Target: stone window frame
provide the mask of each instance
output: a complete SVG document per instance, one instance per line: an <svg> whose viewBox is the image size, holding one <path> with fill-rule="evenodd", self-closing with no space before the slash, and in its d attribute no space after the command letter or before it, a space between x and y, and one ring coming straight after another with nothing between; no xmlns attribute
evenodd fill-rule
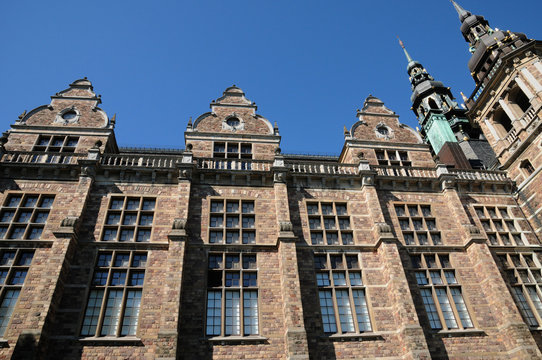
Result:
<svg viewBox="0 0 542 360"><path fill-rule="evenodd" d="M526 219L522 218L514 217L511 209L516 206L500 205L487 205L475 204L473 209L477 216L481 226L488 240L488 246L521 246L529 244L526 234L531 232L521 228L519 221Z"/></svg>
<svg viewBox="0 0 542 360"><path fill-rule="evenodd" d="M452 266L449 253L426 253L410 254L411 266L411 271L416 281L424 310L430 327L434 331L459 331L476 329L476 321L472 315L472 307L469 301L463 294L462 287L458 278L454 267Z"/></svg>
<svg viewBox="0 0 542 360"><path fill-rule="evenodd" d="M535 173L536 170L529 159L525 159L521 161L519 166L520 168L527 177L528 177Z"/></svg>
<svg viewBox="0 0 542 360"><path fill-rule="evenodd" d="M55 194L49 193L27 192L8 192L4 199L3 205L0 209L0 241L5 240L12 240L27 241L40 240L55 199Z"/></svg>
<svg viewBox="0 0 542 360"><path fill-rule="evenodd" d="M374 129L374 132L377 138L385 139L388 140L394 138L395 134L393 129L385 123L383 122L381 122L377 124ZM388 132L388 134L381 134L378 129L380 128L386 128Z"/></svg>
<svg viewBox="0 0 542 360"><path fill-rule="evenodd" d="M48 152L65 153L74 153L76 148L79 143L80 136L64 135L44 134L40 134L36 140L33 146L32 151ZM60 140L61 144L58 143ZM72 142L75 141L75 144Z"/></svg>
<svg viewBox="0 0 542 360"><path fill-rule="evenodd" d="M147 243L151 242L154 232L154 226L157 198L152 196L128 195L112 195L108 198L107 207L101 231L99 238L101 242L116 242L139 243ZM128 208L129 201L136 200L140 201L137 209ZM142 216L152 216L152 220L150 224L145 223L143 225L141 221L148 221ZM130 231L133 233L130 240L123 240L124 234L129 235ZM130 219L126 216L135 217L135 223L124 223ZM139 236L144 232L150 232L142 240L138 240ZM147 208L143 205L147 202L149 204L153 203L152 209ZM120 209L114 201L123 200ZM116 216L118 216L118 222L114 222ZM109 238L113 233L115 238Z"/></svg>
<svg viewBox="0 0 542 360"><path fill-rule="evenodd" d="M408 150L390 149L374 149L375 155L379 165L384 166L401 166L410 167L412 166L412 162L409 157Z"/></svg>
<svg viewBox="0 0 542 360"><path fill-rule="evenodd" d="M258 243L257 219L256 208L256 198L235 198L211 197L208 203L209 209L208 214L208 244L215 244L246 245L253 245ZM237 211L228 211L228 205L237 203ZM228 226L228 221L237 218L237 225ZM244 207L245 204L249 205L252 204L252 210L245 212ZM245 218L250 223L249 219L253 219L252 226L245 226ZM217 210L213 204L222 204L221 209ZM234 232L238 234L236 242L233 242L233 236ZM232 234L232 241L228 242L228 234ZM221 234L219 239L217 240L218 234ZM244 238L247 233L247 239ZM253 235L250 238L248 234ZM219 220L219 224L215 223Z"/></svg>
<svg viewBox="0 0 542 360"><path fill-rule="evenodd" d="M525 322L531 328L540 328L542 323L542 265L540 260L534 253L518 252L511 253L509 252L499 252L495 254L498 260L499 268L515 302Z"/></svg>
<svg viewBox="0 0 542 360"><path fill-rule="evenodd" d="M330 246L355 245L354 237L354 233L351 216L349 213L349 208L348 201L344 200L305 200L305 206L307 213L307 226L309 230L310 240L310 245L321 246ZM323 206L331 206L331 212L323 210ZM348 226L342 229L341 220L343 224L347 221ZM334 226L327 228L332 219ZM312 211L311 208L317 207L317 212ZM337 210L340 205L344 210ZM317 220L318 226L313 226ZM334 233L336 238L331 237Z"/></svg>
<svg viewBox="0 0 542 360"><path fill-rule="evenodd" d="M79 122L81 115L80 111L74 106L61 110L56 116L55 119L55 123L70 124L75 124ZM64 114L65 114L72 111L76 113L76 115L73 119L67 120L63 118Z"/></svg>
<svg viewBox="0 0 542 360"><path fill-rule="evenodd" d="M398 202L393 202L392 204L397 220L403 241L406 246L416 246L443 245L443 241L438 219L434 214L433 208L430 203ZM411 208L416 208L418 215L412 215ZM403 212L397 211L402 208ZM430 208L427 213L425 209ZM408 224L408 228L404 225Z"/></svg>
<svg viewBox="0 0 542 360"><path fill-rule="evenodd" d="M94 268L88 289L87 301L80 321L79 333L82 338L109 338L136 337L139 324L139 320L146 279L146 272L148 261L148 253L144 251L122 250L100 250L97 254ZM116 266L118 255L128 255L127 265ZM120 297L110 297L113 292L121 292L120 303L114 301ZM115 312L107 313L111 305L116 306ZM132 319L131 323L125 324L128 318ZM129 332L124 332L127 325ZM104 322L107 329L104 333ZM116 283L123 280L122 284Z"/></svg>
<svg viewBox="0 0 542 360"><path fill-rule="evenodd" d="M0 250L0 311L3 315L0 318L0 339L4 336L7 329L9 328L13 313L24 285L25 280L32 263L35 253L35 249L13 248L8 249L4 248Z"/></svg>
<svg viewBox="0 0 542 360"><path fill-rule="evenodd" d="M235 141L218 141L214 140L213 143L213 158L239 159L244 159L251 160L253 157L253 152L252 150L253 144L251 143ZM234 149L237 151L230 151L230 149Z"/></svg>
<svg viewBox="0 0 542 360"><path fill-rule="evenodd" d="M374 332L373 315L365 279L365 273L362 268L360 253L353 253L315 252L314 257L315 282L317 287L320 304L321 319L324 333L330 335L347 335L369 333ZM326 311L321 307L326 306Z"/></svg>
<svg viewBox="0 0 542 360"><path fill-rule="evenodd" d="M205 336L211 339L216 338L251 338L259 338L262 328L260 322L261 317L260 296L260 283L258 277L259 270L258 263L258 254L254 252L218 252L210 251L207 256L206 301L206 312L204 330ZM231 325L228 325L227 313L228 307L228 293L233 294L238 293L237 319L232 315ZM256 293L256 297L249 297L251 301L248 308L246 307L247 295ZM250 324L246 325L249 318L256 319ZM238 259L236 267L233 260L229 264L228 259L234 260ZM235 313L233 300L231 314ZM245 259L255 259L250 262L245 263ZM253 310L247 315L247 309ZM233 331L238 325L239 331ZM254 307L257 312L254 316ZM215 322L218 317L219 323ZM214 302L218 300L218 305ZM228 326L232 327L228 331ZM247 328L251 331L246 332Z"/></svg>
<svg viewBox="0 0 542 360"><path fill-rule="evenodd" d="M232 114L224 118L222 122L222 129L227 130L229 130L233 132L240 130L244 130L245 128L245 121L235 113ZM236 119L240 122L238 126L232 126L227 122L231 119Z"/></svg>

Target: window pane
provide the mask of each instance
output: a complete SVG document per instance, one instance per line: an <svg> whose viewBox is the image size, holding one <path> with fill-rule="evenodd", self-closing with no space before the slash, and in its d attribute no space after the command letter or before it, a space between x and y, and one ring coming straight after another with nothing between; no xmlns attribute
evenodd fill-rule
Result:
<svg viewBox="0 0 542 360"><path fill-rule="evenodd" d="M0 336L3 336L7 328L10 319L17 301L18 297L20 293L20 290L6 290L4 296L0 305Z"/></svg>
<svg viewBox="0 0 542 360"><path fill-rule="evenodd" d="M254 202L249 202L243 201L242 204L242 213L246 214L250 214L254 213Z"/></svg>
<svg viewBox="0 0 542 360"><path fill-rule="evenodd" d="M322 315L322 320L325 333L333 333L337 332L335 317L335 314L333 306L333 302L331 290L319 290L319 296L320 304Z"/></svg>
<svg viewBox="0 0 542 360"><path fill-rule="evenodd" d="M117 229L105 229L104 231L103 240L106 241L112 241L116 240L117 234Z"/></svg>
<svg viewBox="0 0 542 360"><path fill-rule="evenodd" d="M309 215L314 215L319 214L318 205L319 204L307 204L307 211Z"/></svg>
<svg viewBox="0 0 542 360"><path fill-rule="evenodd" d="M10 281L9 282L10 285L21 285L23 284L27 274L27 270L19 270L12 272L12 276Z"/></svg>
<svg viewBox="0 0 542 360"><path fill-rule="evenodd" d="M126 230L122 230L120 236L120 241L133 241L134 235L134 230L128 229L124 229Z"/></svg>
<svg viewBox="0 0 542 360"><path fill-rule="evenodd" d="M245 272L243 275L243 287L253 287L257 286L257 274L254 272Z"/></svg>
<svg viewBox="0 0 542 360"><path fill-rule="evenodd" d="M143 202L142 206L142 210L154 210L155 208L155 200L153 199L144 199Z"/></svg>
<svg viewBox="0 0 542 360"><path fill-rule="evenodd" d="M245 231L243 233L243 244L254 244L255 242L255 232Z"/></svg>
<svg viewBox="0 0 542 360"><path fill-rule="evenodd" d="M37 203L38 197L39 196L27 196L24 202L23 206L26 207L35 207Z"/></svg>
<svg viewBox="0 0 542 360"><path fill-rule="evenodd" d="M135 225L136 223L137 218L137 214L133 213L129 213L124 215L123 225Z"/></svg>
<svg viewBox="0 0 542 360"><path fill-rule="evenodd" d="M98 260L98 266L102 267L106 267L110 266L112 257L112 254L110 253L103 253L99 255Z"/></svg>
<svg viewBox="0 0 542 360"><path fill-rule="evenodd" d="M115 286L124 285L126 281L126 271L112 271L111 284L109 285Z"/></svg>
<svg viewBox="0 0 542 360"><path fill-rule="evenodd" d="M40 238L43 231L43 228L41 227L31 227L28 234L28 239L34 240Z"/></svg>
<svg viewBox="0 0 542 360"><path fill-rule="evenodd" d="M145 254L135 254L133 257L132 263L132 267L145 267L146 265L147 259L147 255Z"/></svg>
<svg viewBox="0 0 542 360"><path fill-rule="evenodd" d="M435 304L433 299L432 294L430 289L420 289L424 306L429 319L430 325L432 329L441 329L442 327Z"/></svg>
<svg viewBox="0 0 542 360"><path fill-rule="evenodd" d="M246 335L253 335L258 334L258 300L257 291L244 291L243 307L244 333Z"/></svg>
<svg viewBox="0 0 542 360"><path fill-rule="evenodd" d="M117 254L115 259L114 266L115 267L125 267L129 266L129 254Z"/></svg>
<svg viewBox="0 0 542 360"><path fill-rule="evenodd" d="M352 316L352 311L349 300L348 290L336 290L337 306L339 314L341 324L341 328L342 332L355 332L353 317Z"/></svg>
<svg viewBox="0 0 542 360"><path fill-rule="evenodd" d="M116 335L119 324L120 312L121 312L123 291L121 290L110 290L107 298L105 314L104 313L102 328L100 333L102 336L111 335L113 336Z"/></svg>
<svg viewBox="0 0 542 360"><path fill-rule="evenodd" d="M107 284L108 272L109 271L95 271L94 277L92 281L92 284L95 285L103 286Z"/></svg>
<svg viewBox="0 0 542 360"><path fill-rule="evenodd" d="M442 277L441 279L440 271L430 271L430 275L432 282L432 283L437 285L439 284L443 284Z"/></svg>
<svg viewBox="0 0 542 360"><path fill-rule="evenodd" d="M228 201L226 207L226 212L231 213L235 213L239 212L239 204L236 200L235 202Z"/></svg>
<svg viewBox="0 0 542 360"><path fill-rule="evenodd" d="M251 229L255 227L255 218L252 216L243 216L242 225L243 228L247 228Z"/></svg>
<svg viewBox="0 0 542 360"><path fill-rule="evenodd" d="M145 230L139 229L138 231L137 238L137 242L146 242L150 241L151 235L151 230Z"/></svg>
<svg viewBox="0 0 542 360"><path fill-rule="evenodd" d="M84 317L83 324L81 331L81 335L86 336L92 336L96 335L96 331L102 304L104 290L91 290Z"/></svg>
<svg viewBox="0 0 542 360"><path fill-rule="evenodd" d="M415 274L418 286L419 285L426 285L428 284L428 280L425 271L417 271Z"/></svg>
<svg viewBox="0 0 542 360"><path fill-rule="evenodd" d="M140 199L128 199L126 205L126 210L135 210L139 209L139 207Z"/></svg>
<svg viewBox="0 0 542 360"><path fill-rule="evenodd" d="M219 215L220 216L211 216L210 221L210 226L213 227L222 227L223 225L223 216Z"/></svg>
<svg viewBox="0 0 542 360"><path fill-rule="evenodd" d="M312 245L322 245L323 243L323 233L319 232L311 232L311 241Z"/></svg>
<svg viewBox="0 0 542 360"><path fill-rule="evenodd" d="M333 232L329 233L330 232L326 233L326 240L328 245L337 245L339 244L338 237L338 233Z"/></svg>
<svg viewBox="0 0 542 360"><path fill-rule="evenodd" d="M353 286L360 286L364 285L362 283L361 272L354 272L350 271L349 273L350 285Z"/></svg>
<svg viewBox="0 0 542 360"><path fill-rule="evenodd" d="M527 286L528 293L535 308L539 315L542 316L542 303L535 287L531 286L529 286L528 288Z"/></svg>
<svg viewBox="0 0 542 360"><path fill-rule="evenodd" d="M153 214L143 214L140 216L140 220L139 225L146 226L151 226L153 222Z"/></svg>
<svg viewBox="0 0 542 360"><path fill-rule="evenodd" d="M237 216L232 216L230 215L226 217L226 227L231 228L238 228L239 226L239 217Z"/></svg>
<svg viewBox="0 0 542 360"><path fill-rule="evenodd" d="M317 281L317 285L320 286L330 286L330 282L329 275L326 271L326 273L317 273L316 275Z"/></svg>
<svg viewBox="0 0 542 360"><path fill-rule="evenodd" d="M17 207L19 204L21 200L22 196L18 195L12 195L9 199L6 206L9 207Z"/></svg>
<svg viewBox="0 0 542 360"><path fill-rule="evenodd" d="M210 243L222 243L223 241L223 235L222 231L210 231Z"/></svg>
<svg viewBox="0 0 542 360"><path fill-rule="evenodd" d="M333 215L333 206L330 204L321 204L321 210L323 215Z"/></svg>
<svg viewBox="0 0 542 360"><path fill-rule="evenodd" d="M463 297L459 288L454 287L450 289L450 290L461 322L464 328L469 328L473 327L473 325L465 304Z"/></svg>
<svg viewBox="0 0 542 360"><path fill-rule="evenodd" d="M446 270L448 271L444 271L445 276L448 284L457 284L457 280L456 280L454 271L450 270Z"/></svg>
<svg viewBox="0 0 542 360"><path fill-rule="evenodd" d="M223 209L224 205L222 201L212 201L211 204L211 212L223 212Z"/></svg>
<svg viewBox="0 0 542 360"><path fill-rule="evenodd" d="M10 210L4 210L0 216L0 222L4 222L5 223L11 222L14 216L15 212L16 211Z"/></svg>
<svg viewBox="0 0 542 360"><path fill-rule="evenodd" d="M228 272L224 275L226 276L225 285L227 287L239 287L240 285L240 273L238 272Z"/></svg>
<svg viewBox="0 0 542 360"><path fill-rule="evenodd" d="M539 325L525 297L524 296L522 291L520 287L512 287L513 291L518 303L518 305L525 319L530 326L537 326Z"/></svg>
<svg viewBox="0 0 542 360"><path fill-rule="evenodd" d="M229 244L234 244L239 243L239 231L227 231L226 234L226 243Z"/></svg>
<svg viewBox="0 0 542 360"><path fill-rule="evenodd" d="M255 269L257 268L256 263L256 255L244 255L243 258L243 269Z"/></svg>
<svg viewBox="0 0 542 360"><path fill-rule="evenodd" d="M353 295L359 329L361 332L366 331L371 331L372 329L369 316L368 308L365 296L365 290L353 290Z"/></svg>
<svg viewBox="0 0 542 360"><path fill-rule="evenodd" d="M352 245L353 243L353 237L352 233L343 233L341 234L342 240L343 245Z"/></svg>
<svg viewBox="0 0 542 360"><path fill-rule="evenodd" d="M333 272L333 281L335 286L345 286L346 284L345 272Z"/></svg>
<svg viewBox="0 0 542 360"><path fill-rule="evenodd" d="M126 298L126 302L123 319L121 333L122 336L131 335L135 335L137 329L140 305L141 301L141 290L128 290Z"/></svg>
<svg viewBox="0 0 542 360"><path fill-rule="evenodd" d="M207 305L206 328L206 335L220 335L221 331L221 291L208 291L207 298Z"/></svg>
<svg viewBox="0 0 542 360"><path fill-rule="evenodd" d="M48 212L37 212L37 213L35 217L33 222L36 223L45 223L48 217Z"/></svg>
<svg viewBox="0 0 542 360"><path fill-rule="evenodd" d="M240 302L239 291L226 291L225 314L225 335L240 335Z"/></svg>
<svg viewBox="0 0 542 360"><path fill-rule="evenodd" d="M454 315L445 289L441 288L436 288L435 290L441 309L444 319L448 328L457 328L458 326Z"/></svg>
<svg viewBox="0 0 542 360"><path fill-rule="evenodd" d="M226 258L226 269L239 269L240 267L239 259L239 255L227 255Z"/></svg>

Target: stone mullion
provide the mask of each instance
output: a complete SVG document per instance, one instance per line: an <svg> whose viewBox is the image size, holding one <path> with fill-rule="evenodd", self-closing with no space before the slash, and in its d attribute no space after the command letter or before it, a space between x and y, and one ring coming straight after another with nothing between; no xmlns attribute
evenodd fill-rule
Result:
<svg viewBox="0 0 542 360"><path fill-rule="evenodd" d="M397 240L391 232L391 227L385 223L385 219L374 182L374 177L368 175L363 177L363 186L361 191L364 193L369 213L374 222L375 239L378 244L377 251L380 257L388 279L388 293L394 306L395 311L394 315L403 351L403 359L431 359L427 343L417 315L400 256ZM383 330L374 315L372 323L374 331ZM370 286L365 296L370 297Z"/></svg>
<svg viewBox="0 0 542 360"><path fill-rule="evenodd" d="M12 318L11 324L19 324L8 331L6 338L10 340L14 339L15 331L22 329L13 348L13 358L37 359L46 354L50 336L54 334L55 330L51 328L64 290L64 285L69 275L70 268L69 263L73 260L77 246L77 225L83 214L93 183L92 177L81 176L78 184L74 188L74 193L66 194L57 193L49 217L65 212L67 216L62 221L59 228L53 229L54 239L50 249L36 249L35 255L26 278L25 284ZM30 287L34 287L34 291L30 295L23 290Z"/></svg>
<svg viewBox="0 0 542 360"><path fill-rule="evenodd" d="M184 179L179 179L178 190L175 213L180 217L175 219L172 230L169 236L169 247L167 253L167 258L166 267L162 273L164 275L163 286L163 299L161 308L160 323L156 345L156 359L176 359L178 355L179 332L180 306L182 287L182 281L184 273L183 265L185 256L187 235L185 229L191 190L191 181L188 178Z"/></svg>
<svg viewBox="0 0 542 360"><path fill-rule="evenodd" d="M285 334L285 346L287 359L304 360L309 360L307 336L305 328L302 303L301 300L301 292L296 245L297 239L293 232L290 217L287 186L283 181L275 181L274 185L276 212L276 217L279 224L278 248L279 264L279 268L281 276L281 289L283 305L284 320L286 329Z"/></svg>
<svg viewBox="0 0 542 360"><path fill-rule="evenodd" d="M449 181L445 187L444 194L447 202L465 235L465 243L468 247L467 254L476 271L477 277L477 283L485 285L480 287L484 293L484 298L490 302L490 306L496 313L495 319L507 350L512 353L530 358L541 356L528 327L524 322L521 316L492 256L486 241L477 228L471 224L457 191ZM481 313L469 313L476 327L476 319ZM462 284L463 289L468 284Z"/></svg>
<svg viewBox="0 0 542 360"><path fill-rule="evenodd" d="M484 285L480 287L484 293L483 297L489 302L488 306L492 309L499 333L498 337L503 339L503 343L508 353L513 354L515 358L541 358L542 356L530 331L528 326L524 321L503 279L486 243L475 243L467 249L467 253L472 263L477 275L477 282ZM475 318L481 314L471 313L471 318Z"/></svg>

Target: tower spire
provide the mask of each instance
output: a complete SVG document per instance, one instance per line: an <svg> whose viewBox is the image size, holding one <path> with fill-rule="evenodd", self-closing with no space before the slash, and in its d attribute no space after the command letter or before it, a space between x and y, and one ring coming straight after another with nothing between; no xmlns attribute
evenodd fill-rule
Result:
<svg viewBox="0 0 542 360"><path fill-rule="evenodd" d="M408 62L413 62L413 60L406 49L403 42L402 43L401 39L397 36L399 43L402 48L404 52Z"/></svg>
<svg viewBox="0 0 542 360"><path fill-rule="evenodd" d="M468 11L467 11L457 3L453 0L450 0L452 3L459 16L460 21L463 22L468 16L473 15Z"/></svg>

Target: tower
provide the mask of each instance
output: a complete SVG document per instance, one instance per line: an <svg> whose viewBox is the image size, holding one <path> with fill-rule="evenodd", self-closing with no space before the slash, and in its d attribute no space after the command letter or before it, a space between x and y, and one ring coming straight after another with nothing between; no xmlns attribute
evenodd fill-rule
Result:
<svg viewBox="0 0 542 360"><path fill-rule="evenodd" d="M481 133L479 128L471 126L466 115L466 110L460 107L454 99L452 92L441 82L434 79L420 62L413 60L400 39L400 44L403 49L408 62L407 69L412 89L411 101L412 109L418 120L421 127L421 133L424 141L430 144L433 151L438 157L441 162L460 168L489 168L495 163L495 157L491 148Z"/></svg>
<svg viewBox="0 0 542 360"><path fill-rule="evenodd" d="M461 22L461 31L465 39L469 43L472 56L467 64L477 86L467 101L468 115L473 126L479 125L495 153L501 169L507 172L509 177L516 182L518 202L538 235L542 234L542 195L540 191L542 179L540 172L542 168L542 159L540 148L542 139L540 113L542 106L542 58L542 42L530 39L524 34L491 28L485 18L471 13L452 1Z"/></svg>

